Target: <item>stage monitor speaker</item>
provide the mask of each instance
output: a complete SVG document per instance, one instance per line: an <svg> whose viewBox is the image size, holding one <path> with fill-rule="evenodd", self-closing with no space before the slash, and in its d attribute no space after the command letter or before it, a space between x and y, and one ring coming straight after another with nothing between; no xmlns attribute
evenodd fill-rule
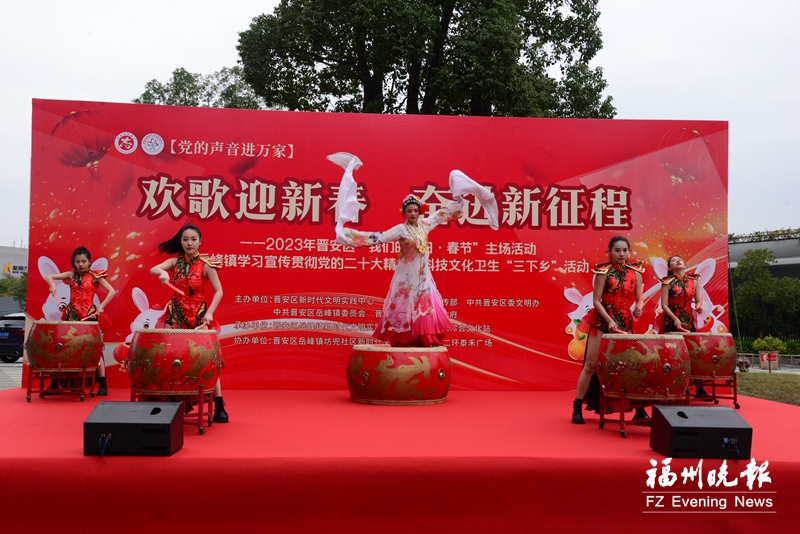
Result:
<svg viewBox="0 0 800 534"><path fill-rule="evenodd" d="M84 422L84 456L170 456L182 448L184 435L182 411L184 404L180 402L116 402L100 401Z"/></svg>
<svg viewBox="0 0 800 534"><path fill-rule="evenodd" d="M686 458L750 459L751 451L752 428L736 411L728 407L674 406L654 406L651 425L650 446L653 450L667 457Z"/></svg>

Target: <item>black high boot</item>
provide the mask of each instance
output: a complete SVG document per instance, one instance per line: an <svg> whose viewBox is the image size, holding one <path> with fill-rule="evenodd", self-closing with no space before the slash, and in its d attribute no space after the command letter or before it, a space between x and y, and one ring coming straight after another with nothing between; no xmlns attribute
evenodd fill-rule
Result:
<svg viewBox="0 0 800 534"><path fill-rule="evenodd" d="M583 400L577 398L573 401L573 405L572 424L585 424L585 421L582 415Z"/></svg>
<svg viewBox="0 0 800 534"><path fill-rule="evenodd" d="M707 401L709 402L713 400L704 388L702 381L698 380L695 383L695 393L694 397L702 401Z"/></svg>
<svg viewBox="0 0 800 534"><path fill-rule="evenodd" d="M106 382L106 377L104 376L102 377L98 377L97 380L99 385L98 389L97 396L107 396L108 392Z"/></svg>
<svg viewBox="0 0 800 534"><path fill-rule="evenodd" d="M222 397L214 397L214 409L213 422L218 423L229 423L229 417L224 407L225 405Z"/></svg>
<svg viewBox="0 0 800 534"><path fill-rule="evenodd" d="M49 387L40 393L44 396L57 394L59 393L60 385L59 380L53 379Z"/></svg>
<svg viewBox="0 0 800 534"><path fill-rule="evenodd" d="M633 421L644 421L650 418L649 417L649 416L643 407L639 407L635 409L635 410L633 418Z"/></svg>

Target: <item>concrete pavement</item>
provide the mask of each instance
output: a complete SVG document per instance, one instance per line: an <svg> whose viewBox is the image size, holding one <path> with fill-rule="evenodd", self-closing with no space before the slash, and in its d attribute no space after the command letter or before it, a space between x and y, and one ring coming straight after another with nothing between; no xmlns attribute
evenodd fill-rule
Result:
<svg viewBox="0 0 800 534"><path fill-rule="evenodd" d="M22 376L22 359L21 359L14 363L10 363L0 362L0 390L15 388L20 387Z"/></svg>

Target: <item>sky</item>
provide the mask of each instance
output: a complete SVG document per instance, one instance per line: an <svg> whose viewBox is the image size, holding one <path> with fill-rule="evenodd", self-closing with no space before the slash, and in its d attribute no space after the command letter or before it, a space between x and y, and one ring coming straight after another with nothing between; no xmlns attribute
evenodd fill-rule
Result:
<svg viewBox="0 0 800 534"><path fill-rule="evenodd" d="M800 49L800 3L795 0L765 0L756 6L749 0L599 0L604 47L592 64L602 67L620 119L680 119L729 121L729 232L736 234L799 227L800 194L800 71L796 55ZM173 70L179 66L196 73L208 74L236 64L238 33L247 29L253 17L272 11L277 1L234 0L230 2L173 0L156 4L83 0L28 0L27 2L0 2L0 99L3 103L0 125L0 158L6 170L0 176L0 246L27 246L30 187L31 102L32 98L118 102L129 102L143 93L145 84L154 78L167 83Z"/></svg>

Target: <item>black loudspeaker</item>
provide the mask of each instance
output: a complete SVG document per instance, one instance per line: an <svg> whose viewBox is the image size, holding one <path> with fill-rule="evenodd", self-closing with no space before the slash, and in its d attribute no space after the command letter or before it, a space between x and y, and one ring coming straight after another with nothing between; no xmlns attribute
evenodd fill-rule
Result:
<svg viewBox="0 0 800 534"><path fill-rule="evenodd" d="M184 435L182 412L184 404L180 402L116 402L100 401L84 422L84 456L170 456L182 448Z"/></svg>
<svg viewBox="0 0 800 534"><path fill-rule="evenodd" d="M752 428L734 409L727 407L676 406L654 406L651 425L650 446L653 450L667 457L686 458L749 459L751 452Z"/></svg>

